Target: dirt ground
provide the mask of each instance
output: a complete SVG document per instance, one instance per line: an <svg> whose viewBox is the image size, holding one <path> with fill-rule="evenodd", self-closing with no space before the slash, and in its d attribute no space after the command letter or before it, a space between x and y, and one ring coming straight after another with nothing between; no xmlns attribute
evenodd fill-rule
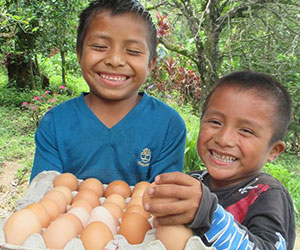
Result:
<svg viewBox="0 0 300 250"><path fill-rule="evenodd" d="M19 164L14 162L2 162L1 165L2 170L0 173L0 221L6 218L15 211L17 204L17 200L23 197L28 188L28 182L26 181L21 182L16 178L17 170L23 166ZM297 233L296 242L294 250L300 250L300 232L298 228Z"/></svg>

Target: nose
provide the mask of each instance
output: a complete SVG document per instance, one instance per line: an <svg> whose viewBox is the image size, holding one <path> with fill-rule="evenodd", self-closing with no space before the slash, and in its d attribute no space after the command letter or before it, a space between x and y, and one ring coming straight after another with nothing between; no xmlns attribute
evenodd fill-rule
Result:
<svg viewBox="0 0 300 250"><path fill-rule="evenodd" d="M124 57L122 49L117 48L113 47L108 52L105 59L105 64L114 67L121 67L125 65L125 55Z"/></svg>
<svg viewBox="0 0 300 250"><path fill-rule="evenodd" d="M214 139L215 143L222 147L234 147L236 143L236 135L234 129L224 126L215 134Z"/></svg>

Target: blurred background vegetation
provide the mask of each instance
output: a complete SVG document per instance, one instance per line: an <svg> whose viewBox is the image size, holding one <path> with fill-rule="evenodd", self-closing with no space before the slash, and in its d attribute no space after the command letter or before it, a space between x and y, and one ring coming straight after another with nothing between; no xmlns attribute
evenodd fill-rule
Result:
<svg viewBox="0 0 300 250"><path fill-rule="evenodd" d="M150 11L157 26L159 39L157 64L142 89L166 102L177 110L185 120L187 127L187 134L185 158L185 171L199 169L203 167L196 150L196 143L199 127L199 116L201 112L201 105L205 96L219 77L232 71L241 70L252 70L268 73L274 76L287 88L293 99L293 118L286 136L287 150L276 162L267 164L265 170L280 180L289 190L294 201L298 226L300 221L300 109L300 48L299 44L300 24L300 5L298 0L170 0L141 0L142 4ZM0 146L1 150L0 161L0 172L4 161L19 161L24 167L17 171L19 182L27 181L31 169L34 151L34 133L40 117L52 106L78 95L83 91L89 91L82 77L75 52L76 32L79 12L88 4L88 0L54 0L48 1L30 0L0 0ZM37 97L43 100L37 102Z"/></svg>

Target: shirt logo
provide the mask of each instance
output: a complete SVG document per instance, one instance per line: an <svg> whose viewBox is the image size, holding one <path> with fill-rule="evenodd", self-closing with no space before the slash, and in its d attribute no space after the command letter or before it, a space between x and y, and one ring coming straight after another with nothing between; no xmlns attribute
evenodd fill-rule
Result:
<svg viewBox="0 0 300 250"><path fill-rule="evenodd" d="M143 167L148 167L150 165L151 155L151 150L148 148L144 148L142 152L140 154L140 160L138 162L139 165Z"/></svg>

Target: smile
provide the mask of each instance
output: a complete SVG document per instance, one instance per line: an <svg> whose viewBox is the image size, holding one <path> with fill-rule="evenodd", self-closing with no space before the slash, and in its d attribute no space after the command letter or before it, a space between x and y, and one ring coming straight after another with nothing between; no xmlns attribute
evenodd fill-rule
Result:
<svg viewBox="0 0 300 250"><path fill-rule="evenodd" d="M234 162L237 158L231 156L225 155L220 155L213 151L211 151L211 153L214 159L218 160L219 161L226 162L224 163L229 163Z"/></svg>
<svg viewBox="0 0 300 250"><path fill-rule="evenodd" d="M123 81L127 80L127 77L125 76L116 76L104 74L100 74L101 77L106 80L113 81Z"/></svg>

